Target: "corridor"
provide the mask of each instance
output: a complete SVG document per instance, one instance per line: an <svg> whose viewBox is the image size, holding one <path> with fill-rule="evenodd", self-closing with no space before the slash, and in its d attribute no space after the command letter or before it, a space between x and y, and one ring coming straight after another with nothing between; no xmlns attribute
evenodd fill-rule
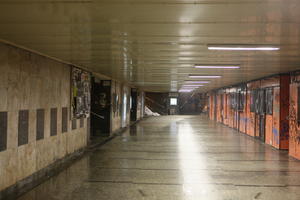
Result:
<svg viewBox="0 0 300 200"><path fill-rule="evenodd" d="M150 117L133 126L124 133L76 162L69 168L22 196L17 200L96 200L100 199L111 200L138 200L142 199L157 200L198 200L202 199L209 200L231 200L270 199L275 200L300 199L300 162L288 157L288 152L276 150L260 141L213 121L209 121L206 116L175 116Z"/></svg>

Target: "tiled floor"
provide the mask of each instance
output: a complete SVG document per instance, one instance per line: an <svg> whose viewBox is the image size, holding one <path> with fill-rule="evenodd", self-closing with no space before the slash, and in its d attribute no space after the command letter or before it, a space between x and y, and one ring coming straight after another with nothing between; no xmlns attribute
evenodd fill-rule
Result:
<svg viewBox="0 0 300 200"><path fill-rule="evenodd" d="M98 149L93 153L74 163L71 167L18 199L21 200L129 200L201 200L232 200L265 199L275 200L300 199L300 162L288 157L287 152L276 150L252 138L224 126L208 120L204 117L196 116L165 116L161 117L150 118L139 123L126 132L122 137L118 137Z"/></svg>

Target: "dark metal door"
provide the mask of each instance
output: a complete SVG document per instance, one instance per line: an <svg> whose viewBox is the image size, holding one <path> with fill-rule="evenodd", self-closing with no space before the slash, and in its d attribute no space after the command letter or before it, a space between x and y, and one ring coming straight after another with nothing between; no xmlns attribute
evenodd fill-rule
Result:
<svg viewBox="0 0 300 200"><path fill-rule="evenodd" d="M259 118L260 116L259 123L260 121L259 126L259 139L264 142L265 142L265 115L260 115Z"/></svg>
<svg viewBox="0 0 300 200"><path fill-rule="evenodd" d="M259 92L259 139L264 142L265 142L265 124L266 116L266 89L261 89Z"/></svg>
<svg viewBox="0 0 300 200"><path fill-rule="evenodd" d="M131 121L136 121L137 119L137 110L138 92L135 90L137 89L132 89L131 92L131 106L130 113L131 111L130 115Z"/></svg>
<svg viewBox="0 0 300 200"><path fill-rule="evenodd" d="M91 97L92 95L91 112L91 130L92 136L108 136L110 133L110 123L111 101L111 81L104 80L100 81L95 81L95 79L93 79L92 84L92 92Z"/></svg>

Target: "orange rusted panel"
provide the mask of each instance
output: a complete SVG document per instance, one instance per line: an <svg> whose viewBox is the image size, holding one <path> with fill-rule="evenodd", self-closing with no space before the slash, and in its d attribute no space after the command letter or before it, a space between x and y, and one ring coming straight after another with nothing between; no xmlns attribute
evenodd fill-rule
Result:
<svg viewBox="0 0 300 200"><path fill-rule="evenodd" d="M268 145L273 145L273 138L272 140L273 136L272 132L273 128L273 116L271 115L266 115L266 120L265 135L265 143L270 144Z"/></svg>
<svg viewBox="0 0 300 200"><path fill-rule="evenodd" d="M233 116L234 114L233 123L234 123L233 127L234 129L238 129L238 111L237 113L234 109Z"/></svg>
<svg viewBox="0 0 300 200"><path fill-rule="evenodd" d="M221 103L222 97L221 99L221 94L218 94L216 95L217 101L216 109L218 110L216 110L217 114L217 122L222 122L222 111L221 107L222 101Z"/></svg>
<svg viewBox="0 0 300 200"><path fill-rule="evenodd" d="M256 114L252 112L250 112L249 124L247 125L249 125L248 132L249 135L254 137L255 135L255 126L256 118Z"/></svg>
<svg viewBox="0 0 300 200"><path fill-rule="evenodd" d="M300 132L298 124L298 91L299 83L292 83L290 86L290 97L289 124L289 131L290 135L289 140L289 155L290 155L298 159L300 159Z"/></svg>
<svg viewBox="0 0 300 200"><path fill-rule="evenodd" d="M246 104L247 101L245 100L246 101L244 107L243 111L240 111L239 114L239 131L243 133L246 133L247 115L246 110L247 105Z"/></svg>
<svg viewBox="0 0 300 200"><path fill-rule="evenodd" d="M258 114L255 114L255 131L254 135L255 137L259 137L260 133L259 127L260 121L259 122L260 118Z"/></svg>
<svg viewBox="0 0 300 200"><path fill-rule="evenodd" d="M236 127L235 126L234 122L235 123L234 117L235 119L235 114L234 110L230 108L229 121L229 126L232 128Z"/></svg>
<svg viewBox="0 0 300 200"><path fill-rule="evenodd" d="M244 112L240 112L239 119L240 117L239 127L239 131L243 133L246 133L246 113Z"/></svg>

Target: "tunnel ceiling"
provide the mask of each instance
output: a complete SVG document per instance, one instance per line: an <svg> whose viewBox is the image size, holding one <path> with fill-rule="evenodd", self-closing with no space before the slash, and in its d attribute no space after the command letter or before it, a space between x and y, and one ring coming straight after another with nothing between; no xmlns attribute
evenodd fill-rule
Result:
<svg viewBox="0 0 300 200"><path fill-rule="evenodd" d="M189 74L212 75L222 75L220 79L211 79L210 83L199 89L205 91L282 72L300 69L300 48L299 44L300 34L300 0L294 0L0 0L0 38L75 64L86 67L92 71L122 80L150 91L175 91L180 88L182 81L189 80ZM207 49L207 44L259 44L278 45L281 51L211 51ZM194 64L239 64L241 69L195 69Z"/></svg>

